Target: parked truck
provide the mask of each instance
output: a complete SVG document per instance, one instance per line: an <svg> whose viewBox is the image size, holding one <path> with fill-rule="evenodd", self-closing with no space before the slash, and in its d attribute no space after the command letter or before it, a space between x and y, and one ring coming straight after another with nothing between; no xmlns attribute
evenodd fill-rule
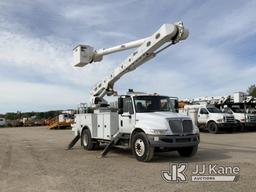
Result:
<svg viewBox="0 0 256 192"><path fill-rule="evenodd" d="M53 118L48 120L48 128L51 129L63 129L70 128L72 123L73 123L74 119L73 115L73 111L63 111L62 113L57 116Z"/></svg>
<svg viewBox="0 0 256 192"><path fill-rule="evenodd" d="M6 126L6 119L4 118L0 118L0 128L2 126Z"/></svg>
<svg viewBox="0 0 256 192"><path fill-rule="evenodd" d="M243 131L248 128L252 128L252 129L256 128L256 114L248 113L245 109L240 107L240 105L226 105L223 110L226 114L227 113L234 115L235 119L239 125L240 128L242 132Z"/></svg>
<svg viewBox="0 0 256 192"><path fill-rule="evenodd" d="M196 125L200 128L198 129L206 130L210 132L215 134L220 132L221 131L225 130L229 132L233 132L237 127L238 126L233 115L228 113L224 113L213 105L203 104L189 104L191 105L186 105L178 111L182 114L183 114L187 115L191 117L195 125Z"/></svg>
<svg viewBox="0 0 256 192"><path fill-rule="evenodd" d="M77 138L81 138L81 145L87 150L92 150L102 144L108 144L103 153L104 154L113 146L131 148L134 155L139 161L151 161L155 150L161 151L172 150L178 151L181 156L189 157L194 155L197 151L199 140L199 130L192 122L192 118L176 113L173 107L173 103L168 96L138 92L130 90L126 94L118 96L118 105L117 109L111 108L108 103L103 97L106 95L118 95L114 88L114 84L124 75L129 72L134 70L139 66L153 58L160 52L168 47L188 38L188 30L184 27L182 22L172 24L165 24L157 31L149 37L110 48L97 50L87 45L78 45L74 50L75 66L82 67L90 63L101 61L104 55L110 54L115 52L138 47L119 67L115 69L113 73L97 84L93 89L91 93L91 108L93 108L93 112L89 113L84 110L78 110L79 113L75 114L75 120L72 128Z"/></svg>
<svg viewBox="0 0 256 192"><path fill-rule="evenodd" d="M255 98L250 96L247 96L245 93L241 92L237 92L232 95L234 96L229 96L223 97L222 102L218 101L215 105L220 109L226 113L228 113L234 115L235 119L239 125L241 131L243 131L249 129L256 129L256 114L250 109L253 109L255 105Z"/></svg>

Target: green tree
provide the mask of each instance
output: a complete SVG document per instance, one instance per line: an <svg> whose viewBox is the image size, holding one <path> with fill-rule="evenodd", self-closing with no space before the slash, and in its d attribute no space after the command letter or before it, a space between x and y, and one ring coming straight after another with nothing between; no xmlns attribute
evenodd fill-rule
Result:
<svg viewBox="0 0 256 192"><path fill-rule="evenodd" d="M17 113L13 113L9 112L11 113L6 113L5 116L5 118L10 120L14 120L18 118Z"/></svg>
<svg viewBox="0 0 256 192"><path fill-rule="evenodd" d="M248 89L247 92L250 96L256 97L256 85L254 84L250 86L249 87Z"/></svg>

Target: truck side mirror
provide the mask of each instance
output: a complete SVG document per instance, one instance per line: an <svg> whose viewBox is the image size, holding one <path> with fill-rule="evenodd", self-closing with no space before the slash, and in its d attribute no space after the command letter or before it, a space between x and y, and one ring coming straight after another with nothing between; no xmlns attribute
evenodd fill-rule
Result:
<svg viewBox="0 0 256 192"><path fill-rule="evenodd" d="M121 98L118 98L118 113L121 114L123 113L123 98L119 97Z"/></svg>
<svg viewBox="0 0 256 192"><path fill-rule="evenodd" d="M119 108L121 109L118 109L118 114L123 114L123 109Z"/></svg>
<svg viewBox="0 0 256 192"><path fill-rule="evenodd" d="M179 112L178 107L178 100L175 100L174 103L174 107L176 112L178 113Z"/></svg>

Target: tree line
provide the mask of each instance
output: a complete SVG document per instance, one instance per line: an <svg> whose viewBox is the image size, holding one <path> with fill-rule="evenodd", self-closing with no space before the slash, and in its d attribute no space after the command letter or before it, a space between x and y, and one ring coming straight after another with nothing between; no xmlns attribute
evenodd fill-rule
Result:
<svg viewBox="0 0 256 192"><path fill-rule="evenodd" d="M25 118L29 118L34 117L36 119L46 119L53 118L60 114L61 112L61 110L57 110L55 111L39 112L19 112L21 111L14 112L10 112L5 114L1 114L0 116L1 118L5 118L9 120L13 120Z"/></svg>

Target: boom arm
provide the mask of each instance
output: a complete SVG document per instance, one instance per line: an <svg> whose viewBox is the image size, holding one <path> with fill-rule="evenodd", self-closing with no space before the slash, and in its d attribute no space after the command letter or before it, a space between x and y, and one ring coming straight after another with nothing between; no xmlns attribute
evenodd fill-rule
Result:
<svg viewBox="0 0 256 192"><path fill-rule="evenodd" d="M101 61L104 55L110 54L116 52L138 47L133 53L128 56L126 60L123 61L119 67L115 69L113 73L100 82L92 89L91 93L92 99L92 103L95 104L104 100L103 97L106 95L110 96L116 94L113 88L115 82L119 80L123 75L135 69L147 61L151 59L158 53L171 45L176 43L187 38L189 33L187 29L185 29L182 22L178 22L174 24L165 24L161 26L159 30L149 37L110 48L106 49L95 50L91 47L87 45L79 45L73 50L75 62L75 66L82 67L90 63L94 62ZM162 48L161 48L165 43L170 43Z"/></svg>

